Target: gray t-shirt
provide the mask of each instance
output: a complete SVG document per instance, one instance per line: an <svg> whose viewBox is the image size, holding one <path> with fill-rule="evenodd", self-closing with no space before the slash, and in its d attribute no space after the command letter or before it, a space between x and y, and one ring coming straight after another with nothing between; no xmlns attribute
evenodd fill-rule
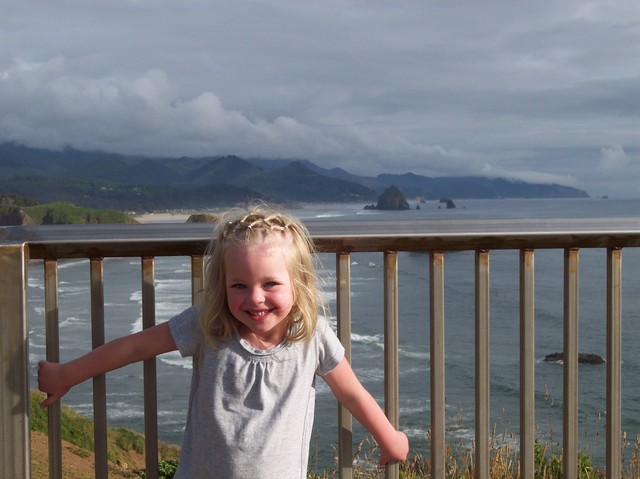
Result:
<svg viewBox="0 0 640 479"><path fill-rule="evenodd" d="M175 477L182 479L304 479L306 474L315 403L315 377L325 375L336 367L344 356L344 349L326 321L320 317L316 332L308 343L285 343L266 351L256 350L236 335L215 347L207 344L198 324L196 307L192 307L169 320L170 331L182 357L193 356L193 369L188 417L183 443L179 468Z"/></svg>

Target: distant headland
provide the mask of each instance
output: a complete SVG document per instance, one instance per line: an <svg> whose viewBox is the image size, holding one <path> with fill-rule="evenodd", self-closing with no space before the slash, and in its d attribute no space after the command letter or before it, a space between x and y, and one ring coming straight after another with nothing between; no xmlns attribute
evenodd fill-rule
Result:
<svg viewBox="0 0 640 479"><path fill-rule="evenodd" d="M31 225L76 224L130 224L139 223L133 217L119 211L83 208L67 202L59 202L43 204L38 204L30 199L6 195L1 195L0 200L0 226Z"/></svg>

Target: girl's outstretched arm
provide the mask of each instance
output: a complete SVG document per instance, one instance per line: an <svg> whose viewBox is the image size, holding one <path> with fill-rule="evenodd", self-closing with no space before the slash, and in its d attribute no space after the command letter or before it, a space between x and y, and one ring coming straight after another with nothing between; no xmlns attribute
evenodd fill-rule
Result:
<svg viewBox="0 0 640 479"><path fill-rule="evenodd" d="M355 375L348 361L344 357L339 365L324 377L339 402L348 409L359 422L371 433L381 449L379 464L383 465L389 462L406 460L409 449L408 439L404 433L396 430L390 422L378 404L368 391L364 388Z"/></svg>
<svg viewBox="0 0 640 479"><path fill-rule="evenodd" d="M177 348L170 331L168 323L163 323L137 333L116 339L105 344L72 361L63 364L44 361L39 361L38 378L39 389L47 394L47 398L41 403L41 407L45 408L56 402L72 387L90 378L141 360L149 359L166 352L176 350Z"/></svg>

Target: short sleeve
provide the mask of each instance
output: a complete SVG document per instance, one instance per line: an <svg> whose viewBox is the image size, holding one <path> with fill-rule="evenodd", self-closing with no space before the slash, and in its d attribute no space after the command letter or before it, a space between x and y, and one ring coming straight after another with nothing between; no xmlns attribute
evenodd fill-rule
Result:
<svg viewBox="0 0 640 479"><path fill-rule="evenodd" d="M198 307L192 306L170 319L169 320L169 328L180 354L184 357L194 356L201 348L203 337L198 319Z"/></svg>
<svg viewBox="0 0 640 479"><path fill-rule="evenodd" d="M316 373L322 376L326 375L339 365L343 358L345 353L345 349L342 345L326 319L321 317L318 321L315 340L317 341L318 353L318 361Z"/></svg>

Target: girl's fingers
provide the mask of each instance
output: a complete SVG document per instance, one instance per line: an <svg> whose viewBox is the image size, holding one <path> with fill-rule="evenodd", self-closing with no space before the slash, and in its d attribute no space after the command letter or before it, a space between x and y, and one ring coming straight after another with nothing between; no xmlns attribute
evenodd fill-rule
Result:
<svg viewBox="0 0 640 479"><path fill-rule="evenodd" d="M48 394L46 399L44 400L40 403L40 408L45 409L55 403L58 399L58 398Z"/></svg>

